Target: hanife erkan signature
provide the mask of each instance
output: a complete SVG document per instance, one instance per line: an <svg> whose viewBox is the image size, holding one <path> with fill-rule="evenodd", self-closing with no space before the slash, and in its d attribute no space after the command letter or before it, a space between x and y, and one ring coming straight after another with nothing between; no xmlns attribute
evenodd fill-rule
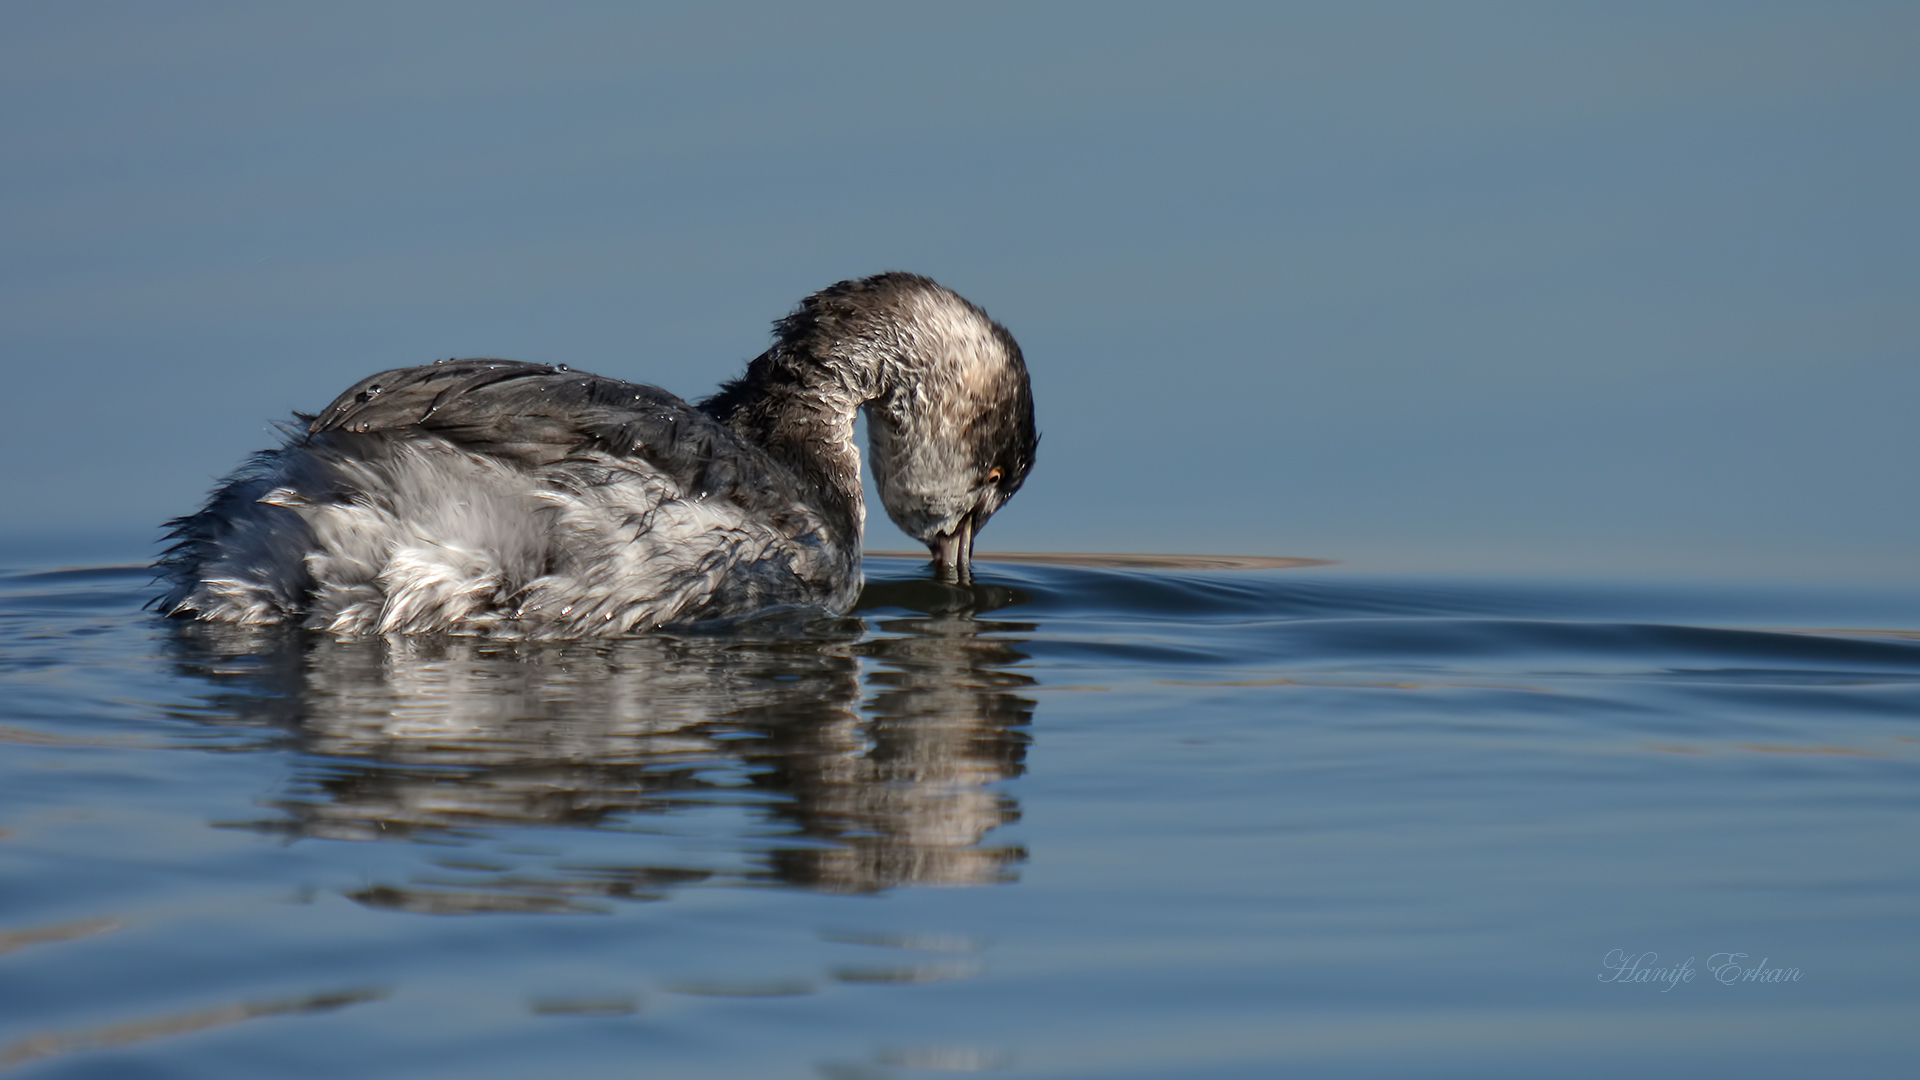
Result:
<svg viewBox="0 0 1920 1080"><path fill-rule="evenodd" d="M1661 992L1669 992L1676 986L1693 981L1703 970L1710 974L1713 981L1725 985L1748 983L1783 983L1801 981L1802 973L1798 967L1773 967L1765 957L1748 966L1749 954L1742 952L1719 952L1710 956L1704 969L1696 968L1693 956L1678 964L1659 966L1657 952L1632 953L1616 948L1606 954L1602 965L1608 970L1596 976L1601 983L1661 984Z"/></svg>

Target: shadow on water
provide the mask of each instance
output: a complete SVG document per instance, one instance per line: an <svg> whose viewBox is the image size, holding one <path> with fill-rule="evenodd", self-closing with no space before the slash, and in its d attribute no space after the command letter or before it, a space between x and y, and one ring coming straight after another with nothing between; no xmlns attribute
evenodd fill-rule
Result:
<svg viewBox="0 0 1920 1080"><path fill-rule="evenodd" d="M1018 588L911 580L871 584L855 617L784 617L715 634L654 635L613 641L546 643L415 637L344 641L299 631L250 631L204 624L169 624L166 649L179 674L212 688L186 716L202 724L268 732L296 755L292 783L266 804L273 816L231 824L297 839L396 840L457 846L525 827L658 831L677 815L724 806L747 815L738 839L750 849L743 869L577 863L529 877L477 860L440 860L465 874L366 887L352 898L373 906L437 913L603 910L606 900L659 898L676 886L702 881L784 885L836 892L867 892L910 885L967 885L1011 881L1026 852L987 841L991 829L1017 819L1019 809L995 783L1021 773L1033 709L1020 637L1034 626L984 617L1028 599Z"/></svg>

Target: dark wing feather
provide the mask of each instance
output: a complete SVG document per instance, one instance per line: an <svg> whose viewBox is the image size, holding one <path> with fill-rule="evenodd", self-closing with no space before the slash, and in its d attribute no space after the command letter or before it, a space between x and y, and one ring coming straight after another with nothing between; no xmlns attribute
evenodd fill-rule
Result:
<svg viewBox="0 0 1920 1080"><path fill-rule="evenodd" d="M351 386L308 424L312 436L331 431L363 433L421 428L460 442L471 442L474 449L537 463L563 458L580 439L572 424L549 408L523 414L516 411L531 403L528 392L567 372L548 365L493 359L465 359L379 372Z"/></svg>
<svg viewBox="0 0 1920 1080"><path fill-rule="evenodd" d="M350 387L310 423L310 438L334 431L360 433L414 429L436 435L470 450L537 468L575 457L598 454L641 459L675 481L689 497L727 499L780 528L806 527L791 517L806 502L792 475L724 424L667 391L547 365L496 359L464 359L380 372Z"/></svg>

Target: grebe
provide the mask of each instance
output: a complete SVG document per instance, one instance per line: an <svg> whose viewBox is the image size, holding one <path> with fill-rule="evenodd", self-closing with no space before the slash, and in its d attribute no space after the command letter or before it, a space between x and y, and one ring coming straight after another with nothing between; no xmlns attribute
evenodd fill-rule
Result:
<svg viewBox="0 0 1920 1080"><path fill-rule="evenodd" d="M326 408L223 481L200 512L168 522L171 545L154 568L168 590L153 603L166 615L243 624L295 624L343 635L439 632L536 637L603 636L739 616L786 604L849 610L860 592L864 509L854 411L865 407L876 486L890 519L927 546L944 576L968 576L974 535L1025 480L1038 445L1028 374L1014 337L979 308L924 276L892 272L828 286L775 324L775 344L697 406L662 390L542 364L495 359L459 359L377 373L352 386Z"/></svg>

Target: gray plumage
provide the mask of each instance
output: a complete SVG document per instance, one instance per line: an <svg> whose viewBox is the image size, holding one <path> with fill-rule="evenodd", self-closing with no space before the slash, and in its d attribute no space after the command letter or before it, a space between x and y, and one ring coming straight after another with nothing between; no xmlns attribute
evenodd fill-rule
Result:
<svg viewBox="0 0 1920 1080"><path fill-rule="evenodd" d="M1025 479L1037 444L1027 372L1013 337L976 307L924 277L893 273L831 285L776 324L776 344L698 407L657 388L540 364L493 359L451 360L370 375L227 479L198 513L169 522L173 544L155 568L169 587L155 605L168 615L247 624L294 623L339 634L445 632L541 637L605 635L744 615L787 604L847 610L859 594L863 510L854 411L866 407L877 486L890 518L928 546L946 573L967 574L973 534Z"/></svg>

